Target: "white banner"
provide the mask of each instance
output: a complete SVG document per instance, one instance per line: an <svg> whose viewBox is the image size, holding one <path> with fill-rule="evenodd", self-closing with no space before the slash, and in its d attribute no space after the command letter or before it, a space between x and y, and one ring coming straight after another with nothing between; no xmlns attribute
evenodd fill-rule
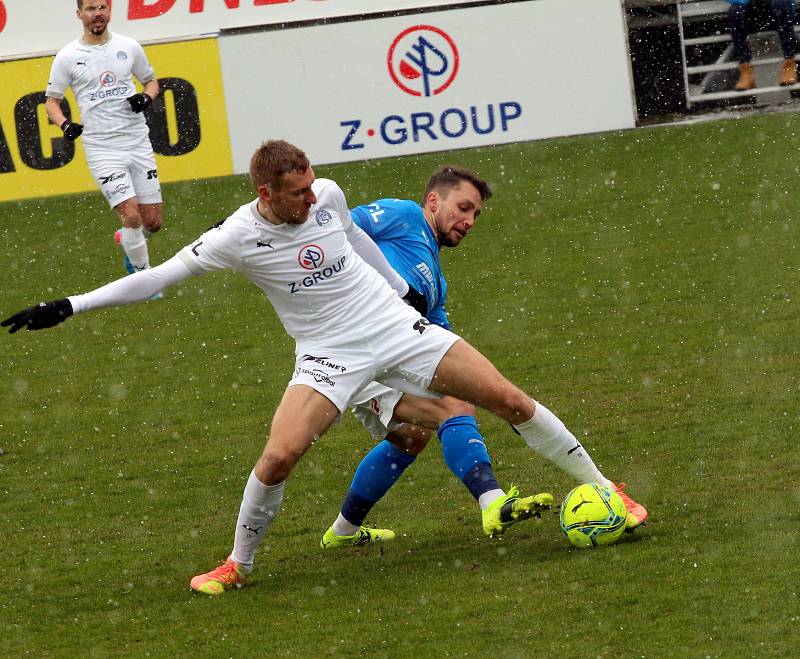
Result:
<svg viewBox="0 0 800 659"><path fill-rule="evenodd" d="M622 10L618 0L542 0L518 3L224 37L219 42L235 172L246 172L252 151L266 138L284 138L306 150L314 163L331 163L521 141L634 127L635 117Z"/></svg>
<svg viewBox="0 0 800 659"><path fill-rule="evenodd" d="M225 29L363 15L420 8L468 4L477 0L113 0L111 29L142 42L174 39L187 36L213 34ZM15 58L25 55L54 53L82 33L82 27L76 16L77 3L73 0L0 0L0 59Z"/></svg>

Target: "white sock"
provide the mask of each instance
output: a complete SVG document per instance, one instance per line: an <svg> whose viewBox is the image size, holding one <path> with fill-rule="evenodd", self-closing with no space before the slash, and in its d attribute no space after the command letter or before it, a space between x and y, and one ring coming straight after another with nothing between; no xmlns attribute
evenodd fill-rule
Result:
<svg viewBox="0 0 800 659"><path fill-rule="evenodd" d="M478 499L479 506L484 510L495 500L500 497L504 497L506 493L501 489L494 489L480 495Z"/></svg>
<svg viewBox="0 0 800 659"><path fill-rule="evenodd" d="M138 271L150 268L148 249L144 233L141 227L136 229L125 227L121 228L120 244L131 263Z"/></svg>
<svg viewBox="0 0 800 659"><path fill-rule="evenodd" d="M359 526L353 524L346 519L340 512L332 527L336 536L351 536L358 532Z"/></svg>
<svg viewBox="0 0 800 659"><path fill-rule="evenodd" d="M514 427L518 431L530 448L555 464L571 476L579 483L598 482L609 486L612 482L605 478L586 451L558 417L537 401L534 417Z"/></svg>
<svg viewBox="0 0 800 659"><path fill-rule="evenodd" d="M252 567L259 546L268 529L278 512L283 498L286 481L271 486L263 485L252 471L245 488L237 522L233 550L230 558L247 569Z"/></svg>

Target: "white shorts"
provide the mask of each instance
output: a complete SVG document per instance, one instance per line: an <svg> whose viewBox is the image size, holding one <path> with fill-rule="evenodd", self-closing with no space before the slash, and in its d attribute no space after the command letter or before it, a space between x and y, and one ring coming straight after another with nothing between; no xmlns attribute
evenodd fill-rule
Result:
<svg viewBox="0 0 800 659"><path fill-rule="evenodd" d="M360 394L361 390L374 381L402 392L428 397L439 397L427 389L443 356L460 337L422 318L409 307L407 311L400 311L397 317L379 326L373 325L366 336L362 335L349 342L337 342L333 340L298 341L294 375L288 385L305 384L326 396L342 413Z"/></svg>
<svg viewBox="0 0 800 659"><path fill-rule="evenodd" d="M86 153L88 165L108 203L113 208L130 198L136 197L140 204L162 203L162 197L155 159L150 141L146 139L138 145L124 151L94 147L86 148Z"/></svg>
<svg viewBox="0 0 800 659"><path fill-rule="evenodd" d="M371 382L359 392L355 396L351 402L353 414L367 429L374 439L382 439L389 433L398 429L403 423L398 421L392 421L395 407L404 393L377 382Z"/></svg>

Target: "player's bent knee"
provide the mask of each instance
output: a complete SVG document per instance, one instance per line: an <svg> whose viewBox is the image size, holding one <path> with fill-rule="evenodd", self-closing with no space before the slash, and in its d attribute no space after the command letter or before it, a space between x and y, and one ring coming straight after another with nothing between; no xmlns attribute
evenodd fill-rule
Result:
<svg viewBox="0 0 800 659"><path fill-rule="evenodd" d="M271 448L267 447L264 451L259 459L256 469L256 475L264 484L276 484L285 480L289 475L293 468L302 456L304 452L277 448Z"/></svg>
<svg viewBox="0 0 800 659"><path fill-rule="evenodd" d="M535 405L532 399L526 394L515 387L505 388L493 397L487 406L488 409L510 423L515 424L521 423L528 420L533 416L535 409Z"/></svg>
<svg viewBox="0 0 800 659"><path fill-rule="evenodd" d="M407 454L412 455L417 455L423 451L429 442L431 435L429 430L419 427L414 427L414 432L395 432L387 435L387 439L397 448Z"/></svg>
<svg viewBox="0 0 800 659"><path fill-rule="evenodd" d="M139 229L143 224L141 216L137 213L128 213L120 212L121 221L123 227L133 229Z"/></svg>
<svg viewBox="0 0 800 659"><path fill-rule="evenodd" d="M142 213L142 223L147 230L151 233L155 233L161 229L162 225L162 218L160 214Z"/></svg>

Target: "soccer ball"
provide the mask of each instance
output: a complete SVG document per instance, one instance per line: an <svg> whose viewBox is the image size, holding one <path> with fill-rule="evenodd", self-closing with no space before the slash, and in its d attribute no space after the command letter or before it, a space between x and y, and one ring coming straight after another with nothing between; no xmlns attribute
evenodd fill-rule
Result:
<svg viewBox="0 0 800 659"><path fill-rule="evenodd" d="M567 494L560 506L560 527L566 538L576 547L585 548L609 545L619 539L626 527L627 511L622 499L612 488L596 483L588 483L576 487Z"/></svg>

